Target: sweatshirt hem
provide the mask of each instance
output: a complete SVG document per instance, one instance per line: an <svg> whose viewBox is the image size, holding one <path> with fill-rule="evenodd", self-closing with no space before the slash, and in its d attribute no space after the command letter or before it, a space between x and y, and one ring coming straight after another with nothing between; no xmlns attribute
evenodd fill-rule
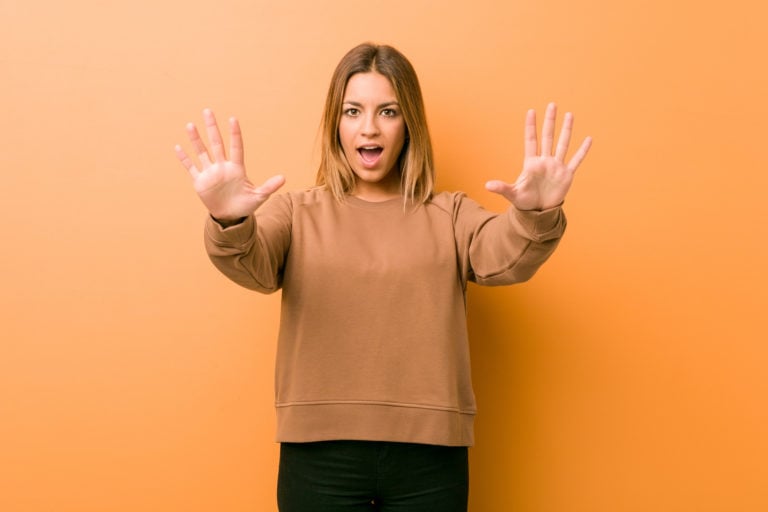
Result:
<svg viewBox="0 0 768 512"><path fill-rule="evenodd" d="M310 442L336 440L358 440L403 442L449 446L472 446L474 442L473 424L475 414L462 412L455 408L449 410L421 406L415 407L396 403L355 403L345 402L313 403L282 405L277 407L277 430L276 441L281 442Z"/></svg>
<svg viewBox="0 0 768 512"><path fill-rule="evenodd" d="M461 414L477 414L474 409L463 410L457 407L439 405L399 402L360 400L315 400L313 401L303 401L281 402L275 404L275 408L308 406L329 405L342 405L346 404L379 406L392 407L401 407L419 409L435 410L453 412Z"/></svg>

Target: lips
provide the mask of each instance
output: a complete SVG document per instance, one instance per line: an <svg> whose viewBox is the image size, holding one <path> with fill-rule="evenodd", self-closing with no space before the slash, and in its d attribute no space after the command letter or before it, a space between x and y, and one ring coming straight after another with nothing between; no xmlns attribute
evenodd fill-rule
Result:
<svg viewBox="0 0 768 512"><path fill-rule="evenodd" d="M383 148L379 146L370 145L372 146L365 146L358 148L358 152L361 158L363 164L367 167L372 167L376 165L380 158L383 152Z"/></svg>
<svg viewBox="0 0 768 512"><path fill-rule="evenodd" d="M360 154L364 161L369 162L376 160L380 156L383 151L383 148L376 146L366 146L358 149L359 154Z"/></svg>

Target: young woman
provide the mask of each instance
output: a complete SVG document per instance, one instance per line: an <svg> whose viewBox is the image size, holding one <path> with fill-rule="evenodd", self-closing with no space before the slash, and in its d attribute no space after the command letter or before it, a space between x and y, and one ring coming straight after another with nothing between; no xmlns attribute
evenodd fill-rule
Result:
<svg viewBox="0 0 768 512"><path fill-rule="evenodd" d="M419 83L410 62L394 48L363 43L343 57L332 77L324 112L321 161L315 187L272 196L286 181L278 175L255 187L249 180L244 167L242 138L237 120L230 119L230 146L228 154L212 111L203 112L210 148L205 145L193 123L186 126L196 162L177 145L176 152L210 214L205 227L205 246L214 264L235 283L267 294L282 289L282 308L276 367L277 440L282 443L277 496L281 511L466 511L468 490L467 447L473 444L474 397L471 384L465 312L465 290L469 280L484 285L504 285L527 280L554 250L566 226L561 205L592 140L586 139L566 164L573 117L567 113L556 146L554 140L556 107L549 104L538 143L535 113L529 110L525 123L525 157L522 171L516 182L490 181L485 187L508 198L511 207L501 215L488 212L461 193L435 193L432 150Z"/></svg>

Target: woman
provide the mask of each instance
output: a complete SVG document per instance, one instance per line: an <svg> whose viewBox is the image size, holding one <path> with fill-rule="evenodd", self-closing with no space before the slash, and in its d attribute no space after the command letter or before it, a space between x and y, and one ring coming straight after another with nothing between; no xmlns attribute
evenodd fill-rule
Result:
<svg viewBox="0 0 768 512"><path fill-rule="evenodd" d="M534 111L528 111L525 128L525 161L517 182L490 181L486 187L511 201L506 213L491 214L461 193L435 193L432 151L418 78L408 60L392 47L362 44L343 57L333 75L324 111L321 162L315 187L272 196L286 180L276 175L257 187L248 180L243 163L243 146L238 121L230 119L231 142L228 156L213 113L203 112L211 148L205 146L193 124L186 127L198 164L177 145L176 150L210 216L206 224L205 246L214 264L237 284L268 294L282 288L282 308L276 367L277 440L282 443L277 495L281 511L401 510L466 511L468 490L467 447L473 444L474 395L472 391L465 314L465 291L468 280L491 286L526 281L554 250L564 230L565 218L560 207L591 142L588 137L566 164L573 117L567 114L553 154L556 107L547 107L539 149Z"/></svg>

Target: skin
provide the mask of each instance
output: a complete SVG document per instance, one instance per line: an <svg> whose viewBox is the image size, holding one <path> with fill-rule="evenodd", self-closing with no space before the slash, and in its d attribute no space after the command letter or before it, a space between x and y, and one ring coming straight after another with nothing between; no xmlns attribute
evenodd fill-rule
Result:
<svg viewBox="0 0 768 512"><path fill-rule="evenodd" d="M525 121L523 169L515 182L510 184L499 180L493 180L486 183L486 189L503 196L519 210L542 210L555 207L563 203L572 183L575 172L587 154L592 142L591 137L586 137L571 159L566 164L565 159L570 142L574 118L570 112L566 113L557 144L553 152L553 147L557 109L555 103L550 103L546 109L540 147L538 143L536 129L536 114L534 110L528 110Z"/></svg>
<svg viewBox="0 0 768 512"><path fill-rule="evenodd" d="M400 196L400 177L397 168L397 163L405 141L406 127L395 92L388 78L376 72L354 74L347 82L342 107L342 114L339 125L339 138L346 157L356 177L356 183L352 194L367 201L382 201ZM360 147L382 147L382 154L374 161L367 161L359 152Z"/></svg>
<svg viewBox="0 0 768 512"><path fill-rule="evenodd" d="M392 99L391 85L387 79L377 73L360 73L350 79L345 99L356 105L345 103L345 111L340 124L340 137L346 154L358 179L353 194L373 202L399 196L399 177L392 169L402 146L405 129L401 113L394 116L383 107ZM248 178L245 169L242 137L238 121L234 118L229 119L230 139L229 155L227 155L219 128L213 113L207 108L202 112L210 148L203 142L195 125L188 122L186 129L190 143L197 156L197 163L177 144L175 149L177 157L190 174L195 190L211 215L225 227L238 222L251 214L285 183L285 178L277 174L256 187ZM486 189L503 196L519 210L542 210L552 208L562 204L571 186L575 172L588 153L592 141L590 137L585 138L570 160L564 161L570 144L574 116L567 112L555 146L556 104L550 103L545 112L540 145L537 136L535 110L529 110L526 114L523 169L514 183L497 180L486 182ZM357 159L357 146L360 142L381 144L385 149L378 166L368 169ZM355 112L345 112L349 107L357 108Z"/></svg>
<svg viewBox="0 0 768 512"><path fill-rule="evenodd" d="M213 113L210 109L204 109L203 116L210 145L210 150L203 142L194 123L187 123L186 130L191 144L198 158L197 165L178 144L175 148L177 157L190 174L193 182L193 187L212 216L224 226L232 224L251 214L285 183L285 178L281 175L276 175L263 182L260 186L256 186L248 179L244 164L244 150L239 122L234 118L229 118L230 136L230 150L227 158L219 128Z"/></svg>

